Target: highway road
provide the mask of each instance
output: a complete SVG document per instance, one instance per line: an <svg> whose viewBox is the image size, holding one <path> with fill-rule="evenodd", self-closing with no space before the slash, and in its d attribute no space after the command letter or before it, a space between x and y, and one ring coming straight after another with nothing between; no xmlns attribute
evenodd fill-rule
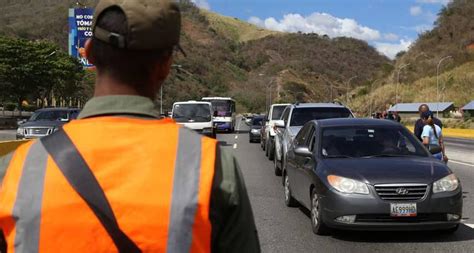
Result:
<svg viewBox="0 0 474 253"><path fill-rule="evenodd" d="M16 130L0 130L0 141L4 141L15 140L16 138Z"/></svg>
<svg viewBox="0 0 474 253"><path fill-rule="evenodd" d="M318 236L312 233L308 211L300 208L289 208L285 206L281 178L273 175L273 163L266 158L259 144L250 144L248 140L248 127L241 123L239 129L241 133L231 134L221 134L217 137L225 148L232 150L238 161L244 176L254 212L263 252L387 252L474 252L474 163L473 159L474 141L458 139L447 139L448 154L451 158L450 167L462 181L464 193L464 205L463 224L455 234L450 235L437 232L338 232L330 236ZM0 131L0 140L15 139L15 131L9 130Z"/></svg>
<svg viewBox="0 0 474 253"><path fill-rule="evenodd" d="M464 207L463 224L455 234L450 235L437 232L338 232L331 236L316 236L311 230L309 211L298 208L289 208L285 206L283 188L281 184L281 178L273 175L273 163L266 158L259 144L250 144L248 138L247 127L241 124L241 132L237 134L223 134L218 137L221 142L228 149L232 149L241 167L247 186L254 212L263 252L399 252L474 252L474 166L462 161L462 156L451 150L451 156L461 158L459 162L449 164L462 181L464 192ZM466 145L471 148L471 157L474 149L470 142L465 143L450 141L454 143L450 147L457 145L462 148Z"/></svg>

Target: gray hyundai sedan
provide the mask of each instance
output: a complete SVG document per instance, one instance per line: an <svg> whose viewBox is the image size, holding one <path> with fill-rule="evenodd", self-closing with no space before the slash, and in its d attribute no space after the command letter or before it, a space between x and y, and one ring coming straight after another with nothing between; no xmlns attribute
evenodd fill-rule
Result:
<svg viewBox="0 0 474 253"><path fill-rule="evenodd" d="M446 164L432 157L431 153L402 125L388 120L353 119L330 119L308 122L299 133L288 151L288 158L283 167L283 182L285 190L285 202L287 206L302 205L310 210L312 229L317 234L327 234L332 229L357 230L443 230L449 232L455 232L459 226L462 215L463 198L460 181ZM434 153L440 150L430 150Z"/></svg>

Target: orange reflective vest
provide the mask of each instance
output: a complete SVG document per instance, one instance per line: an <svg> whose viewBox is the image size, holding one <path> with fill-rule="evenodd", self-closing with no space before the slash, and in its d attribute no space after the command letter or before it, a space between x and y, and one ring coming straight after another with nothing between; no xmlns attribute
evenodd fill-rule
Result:
<svg viewBox="0 0 474 253"><path fill-rule="evenodd" d="M151 120L111 117L101 117L74 121L64 127L64 131L92 172L109 202L119 227L136 245L143 252L211 252L211 224L209 218L210 198L215 165L216 141L196 134L168 120ZM0 227L5 235L9 252L118 252L115 244L93 211L68 181L41 141L34 141L21 146L13 157L4 180L0 194Z"/></svg>

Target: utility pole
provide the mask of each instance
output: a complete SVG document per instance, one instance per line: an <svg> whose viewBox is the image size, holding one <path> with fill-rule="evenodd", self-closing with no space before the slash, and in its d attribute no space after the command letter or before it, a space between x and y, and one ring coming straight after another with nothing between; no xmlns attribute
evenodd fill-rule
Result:
<svg viewBox="0 0 474 253"><path fill-rule="evenodd" d="M349 102L349 94L350 84L352 80L358 77L357 75L355 76L354 76L349 79L348 80L346 83L346 106Z"/></svg>
<svg viewBox="0 0 474 253"><path fill-rule="evenodd" d="M440 99L439 82L439 73L440 67L443 61L448 60L446 59L454 58L451 56L447 56L443 58L438 62L437 69L437 104L436 108L437 112L437 116L439 119L439 103Z"/></svg>
<svg viewBox="0 0 474 253"><path fill-rule="evenodd" d="M398 101L399 93L400 77L401 70L402 70L407 67L410 66L410 63L403 65L398 68L397 82L396 85L396 93L395 104L398 104L399 100Z"/></svg>
<svg viewBox="0 0 474 253"><path fill-rule="evenodd" d="M382 78L378 79L377 79L371 83L370 88L370 97L369 114L369 118L372 114L373 104L373 85L377 82L383 79L380 79Z"/></svg>

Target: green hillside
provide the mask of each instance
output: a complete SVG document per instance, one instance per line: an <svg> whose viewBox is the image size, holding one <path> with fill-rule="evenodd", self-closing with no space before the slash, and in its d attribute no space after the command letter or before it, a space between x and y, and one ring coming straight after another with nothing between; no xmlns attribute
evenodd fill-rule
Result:
<svg viewBox="0 0 474 253"><path fill-rule="evenodd" d="M267 90L271 90L273 100L298 101L329 101L332 87L333 99L346 92L346 80L357 73L361 77L351 82L354 87L364 85L367 80L383 75L390 61L365 42L347 38L330 38L313 34L291 34L268 31L242 21L198 9L188 0L179 0L183 14L183 26L182 45L188 53L188 58L177 57L174 62L181 67L176 68L164 86L165 106L169 108L173 102L179 100L198 99L204 96L232 96L236 98L241 111L264 111ZM67 9L75 5L75 1L52 0L40 1L22 0L18 1L0 0L0 35L26 38L32 40L51 40L66 50L67 40ZM93 7L97 1L82 1Z"/></svg>
<svg viewBox="0 0 474 253"><path fill-rule="evenodd" d="M416 41L407 52L401 52L397 58L391 74L375 83L374 93L370 94L370 85L368 84L352 91L350 105L354 110L366 115L370 112L370 98L372 97L374 102L372 111L377 110L384 110L396 102L396 90L397 70L401 65L410 64L401 73L400 78L401 86L399 87L400 93L398 102L435 102L437 98L437 84L436 79L437 67L441 59L447 56L453 56L440 64L440 100L454 102L456 106L460 107L474 99L474 18L474 1L454 0L441 10L432 30L422 33Z"/></svg>

